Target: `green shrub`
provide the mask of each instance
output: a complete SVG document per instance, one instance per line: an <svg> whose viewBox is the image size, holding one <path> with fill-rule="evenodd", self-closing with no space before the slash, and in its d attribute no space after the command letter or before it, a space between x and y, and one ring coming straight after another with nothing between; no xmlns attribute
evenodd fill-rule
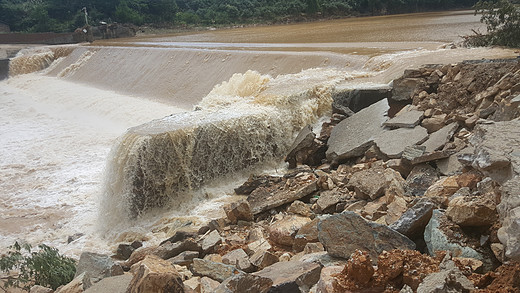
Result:
<svg viewBox="0 0 520 293"><path fill-rule="evenodd" d="M60 286L69 283L74 277L76 271L75 262L73 259L60 255L57 249L43 244L39 245L39 250L32 251L31 246L27 244L20 245L17 241L15 244L9 247L7 252L0 257L0 270L7 274L4 285L6 288L11 287L23 288L28 290L32 285L39 285L52 288L54 291Z"/></svg>
<svg viewBox="0 0 520 293"><path fill-rule="evenodd" d="M466 44L473 46L482 46L495 45L513 47L520 47L520 6L507 0L489 1L480 0L474 7L475 9L475 14L481 14L481 22L486 24L487 30L487 34L482 34L475 31L475 35L466 37Z"/></svg>

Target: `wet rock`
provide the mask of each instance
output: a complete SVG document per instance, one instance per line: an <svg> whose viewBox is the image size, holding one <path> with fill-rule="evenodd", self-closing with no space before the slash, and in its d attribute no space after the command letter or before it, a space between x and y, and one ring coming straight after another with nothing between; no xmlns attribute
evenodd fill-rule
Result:
<svg viewBox="0 0 520 293"><path fill-rule="evenodd" d="M406 193L412 196L423 196L426 190L435 182L439 179L438 173L434 168L427 164L421 164L414 167L406 179L406 183L405 187Z"/></svg>
<svg viewBox="0 0 520 293"><path fill-rule="evenodd" d="M333 97L333 108L341 108L338 106L346 107L357 113L363 109L379 101L389 98L391 95L392 88L387 85L378 85L364 88L357 88L353 89L349 87L345 87L339 86L334 90Z"/></svg>
<svg viewBox="0 0 520 293"><path fill-rule="evenodd" d="M77 240L85 235L84 233L75 233L74 235L68 236L67 241L67 243L70 243L76 240Z"/></svg>
<svg viewBox="0 0 520 293"><path fill-rule="evenodd" d="M321 192L319 197L316 203L316 213L323 213L329 211L335 211L335 207L338 203L346 201L349 195L344 190L335 189Z"/></svg>
<svg viewBox="0 0 520 293"><path fill-rule="evenodd" d="M308 292L311 287L318 282L320 277L321 267L319 264L311 263L307 263L296 261L289 261L285 262L279 262L263 269L259 272L253 273L253 275L271 279L273 283L269 291L270 292L297 292L295 293L304 292Z"/></svg>
<svg viewBox="0 0 520 293"><path fill-rule="evenodd" d="M388 104L386 100L382 100L346 119L341 122L332 130L331 135L328 141L328 149L326 153L327 159L331 161L339 162L353 157L362 156L368 148L374 144L374 138L383 131L381 125L386 119L385 115L389 108ZM358 130L363 128L363 132Z"/></svg>
<svg viewBox="0 0 520 293"><path fill-rule="evenodd" d="M296 168L296 166L300 164L304 164L314 166L320 164L322 159L325 158L324 153L324 143L316 139L316 136L312 130L312 127L309 125L302 129L289 149L289 151L285 159L285 161L289 163L289 168Z"/></svg>
<svg viewBox="0 0 520 293"><path fill-rule="evenodd" d="M256 189L249 195L247 199L250 204L252 211L255 215L268 210L294 201L302 198L316 191L317 189L317 177L309 173L301 176L297 176L293 179L289 179L288 182L283 182L267 187L261 187Z"/></svg>
<svg viewBox="0 0 520 293"><path fill-rule="evenodd" d="M130 244L119 244L116 253L116 258L124 260L127 260L135 250Z"/></svg>
<svg viewBox="0 0 520 293"><path fill-rule="evenodd" d="M235 189L235 193L238 195L248 195L254 190L259 187L264 186L268 186L266 185L277 183L281 181L281 177L276 176L264 175L251 175L248 180L239 187Z"/></svg>
<svg viewBox="0 0 520 293"><path fill-rule="evenodd" d="M205 276L218 281L222 282L226 279L241 272L238 269L231 265L227 265L222 263L196 258L195 258L190 268L193 273L198 276Z"/></svg>
<svg viewBox="0 0 520 293"><path fill-rule="evenodd" d="M145 257L142 261L132 266L131 272L133 273L133 277L127 290L128 293L147 292L177 292L181 293L184 292L184 287L181 276L180 276L171 263L153 255L150 255Z"/></svg>
<svg viewBox="0 0 520 293"><path fill-rule="evenodd" d="M392 223L389 227L402 234L413 239L423 232L431 217L433 209L436 207L430 200L426 199L421 199L414 205L405 212L396 222Z"/></svg>
<svg viewBox="0 0 520 293"><path fill-rule="evenodd" d="M251 211L251 207L247 201L240 201L224 205L223 208L231 224L236 224L238 220L249 221L253 221L254 217Z"/></svg>
<svg viewBox="0 0 520 293"><path fill-rule="evenodd" d="M494 224L498 217L496 210L496 205L494 197L494 194L484 194L486 195L466 196L461 196L453 198L449 203L445 214L454 222L460 226L464 227L469 226L490 226Z"/></svg>
<svg viewBox="0 0 520 293"><path fill-rule="evenodd" d="M414 249L415 245L410 239L386 226L367 221L360 216L353 212L345 212L322 219L318 224L319 239L329 254L337 257L348 258L357 249L369 252L372 258L376 259L378 254L385 250L389 250L398 248L403 249Z"/></svg>
<svg viewBox="0 0 520 293"><path fill-rule="evenodd" d="M433 273L427 276L417 289L417 292L431 293L438 292L460 292L469 293L475 289L473 283L467 279L457 267L456 267L454 262L450 260L445 260L441 265L441 271Z"/></svg>
<svg viewBox="0 0 520 293"><path fill-rule="evenodd" d="M302 226L295 235L294 240L293 250L299 252L303 250L307 243L318 242L318 230L317 226L320 219L316 218Z"/></svg>
<svg viewBox="0 0 520 293"><path fill-rule="evenodd" d="M288 216L273 223L269 228L270 240L278 244L292 247L294 243L294 238L296 234L306 223L311 222L310 218L295 216Z"/></svg>
<svg viewBox="0 0 520 293"><path fill-rule="evenodd" d="M168 259L172 264L177 265L181 265L186 266L190 264L193 260L194 258L198 258L201 254L197 251L184 251L176 256Z"/></svg>
<svg viewBox="0 0 520 293"><path fill-rule="evenodd" d="M287 210L288 213L291 213L305 217L311 217L312 213L313 214L309 206L303 202L298 200L296 200L291 204Z"/></svg>
<svg viewBox="0 0 520 293"><path fill-rule="evenodd" d="M202 251L207 254L214 252L216 248L216 246L222 243L222 238L217 230L214 230L208 234L199 241Z"/></svg>
<svg viewBox="0 0 520 293"><path fill-rule="evenodd" d="M415 106L407 105L397 113L394 117L383 123L383 125L392 128L415 128L421 121L425 112L417 110Z"/></svg>
<svg viewBox="0 0 520 293"><path fill-rule="evenodd" d="M374 142L378 147L381 152L389 158L395 159L396 158L400 158L405 148L412 145L419 144L425 141L428 137L426 129L420 126L413 128L400 128L393 130L383 132L375 138Z"/></svg>
<svg viewBox="0 0 520 293"><path fill-rule="evenodd" d="M318 280L316 292L325 293L332 293L336 292L334 284L335 280L334 274L335 275L336 275L342 272L343 268L343 266L328 266L330 267L325 267L321 270L320 277L319 282Z"/></svg>
<svg viewBox="0 0 520 293"><path fill-rule="evenodd" d="M459 125L455 122L454 122L430 134L429 138L423 143L421 145L426 147L426 151L427 153L435 151L441 149L451 138L457 129Z"/></svg>
<svg viewBox="0 0 520 293"><path fill-rule="evenodd" d="M260 269L262 269L271 265L278 262L279 260L278 256L270 252L264 250L260 250L253 254L249 260L254 266Z"/></svg>
<svg viewBox="0 0 520 293"><path fill-rule="evenodd" d="M89 277L87 272L84 272L80 274L75 276L73 280L64 286L59 289L56 290L56 293L79 293L83 292L92 286L92 284L90 281L90 277Z"/></svg>
<svg viewBox="0 0 520 293"><path fill-rule="evenodd" d="M255 275L251 274L240 273L230 277L223 282L214 292L217 293L233 293L237 292L250 293L264 293L269 291L273 284L273 281L269 278Z"/></svg>
<svg viewBox="0 0 520 293"><path fill-rule="evenodd" d="M155 255L163 259L168 259L173 257L184 251L200 251L201 249L199 244L192 239L186 239L180 242L172 243L168 241L157 247L148 247L139 249L133 252L130 258L125 262L123 264L124 267L130 267L134 264L144 259L148 255Z"/></svg>
<svg viewBox="0 0 520 293"><path fill-rule="evenodd" d="M241 270L245 272L250 272L254 271L254 269L250 261L249 262L249 257L243 249L237 249L229 252L223 256L222 257L222 263L232 265Z"/></svg>
<svg viewBox="0 0 520 293"><path fill-rule="evenodd" d="M124 273L122 267L114 262L109 256L101 254L87 252L81 253L80 259L76 268L76 272L75 277L77 277L85 272L89 279L90 283L95 283L99 281L104 278L118 275L122 275Z"/></svg>

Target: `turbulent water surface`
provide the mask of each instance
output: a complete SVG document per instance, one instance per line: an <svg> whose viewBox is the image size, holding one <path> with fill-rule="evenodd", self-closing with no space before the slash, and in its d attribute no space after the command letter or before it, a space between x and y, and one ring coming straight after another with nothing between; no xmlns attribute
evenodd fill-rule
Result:
<svg viewBox="0 0 520 293"><path fill-rule="evenodd" d="M252 171L241 164L245 160L252 163L281 156L297 130L327 114L331 88L341 85L388 83L405 69L423 64L456 62L466 59L513 57L515 52L501 49L451 49L450 43L461 41L459 37L481 27L477 18L467 11L362 18L299 24L217 30L163 36L146 36L123 40L98 41L90 45L33 48L22 51L11 62L11 78L0 82L0 243L0 249L20 239L35 244L45 242L74 257L84 250L106 251L119 242L137 239L155 243L170 235L180 226L222 216L218 206L233 199L232 189ZM160 199L162 208L147 202L142 207L154 207L132 219L127 201L135 196L135 186L128 183L144 177L166 182L159 188L142 188L167 197ZM75 234L85 234L68 244L67 237ZM161 151L165 143L176 152ZM163 132L168 133L160 139L151 136ZM284 164L276 164L269 167L284 169ZM227 147L226 139L235 141ZM269 168L264 164L255 168ZM172 169L165 176L164 169Z"/></svg>

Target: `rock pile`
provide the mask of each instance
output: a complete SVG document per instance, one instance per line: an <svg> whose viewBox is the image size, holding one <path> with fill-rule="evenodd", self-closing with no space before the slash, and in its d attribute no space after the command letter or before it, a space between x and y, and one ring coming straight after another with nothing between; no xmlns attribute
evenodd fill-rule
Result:
<svg viewBox="0 0 520 293"><path fill-rule="evenodd" d="M520 292L520 64L520 60L469 62L451 65L433 65L405 72L404 76L393 83L392 95L361 109L351 109L336 99L334 108L336 112L317 138L309 127L302 131L287 158L291 168L285 176L255 175L235 190L245 198L224 207L226 218L215 220L200 229L184 228L158 246L141 248L136 244L121 244L117 255L124 259L117 264L104 260L95 266L83 264L76 291L62 290L58 292L105 292L94 283L101 278L105 288L119 288L120 292L478 292ZM101 257L89 254L90 262Z"/></svg>

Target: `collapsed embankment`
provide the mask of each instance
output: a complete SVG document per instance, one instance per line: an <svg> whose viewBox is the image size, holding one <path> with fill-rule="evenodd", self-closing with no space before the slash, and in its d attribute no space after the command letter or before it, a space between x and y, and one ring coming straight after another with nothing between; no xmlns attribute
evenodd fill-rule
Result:
<svg viewBox="0 0 520 293"><path fill-rule="evenodd" d="M358 90L334 95L334 114L329 122L324 123L318 136L305 127L286 157L292 168L283 176L263 175L253 176L235 192L248 198L224 207L227 217L212 221L203 227L186 227L179 229L159 246L139 248L140 242L120 244L115 257L123 260L109 265L133 270L120 276L105 279L94 287L116 284L122 289L137 290L143 286L160 290L168 286L180 292L247 292L313 292L434 292L440 291L518 292L520 248L518 244L519 226L520 130L520 63L516 60L468 62L448 65L434 65L406 71L403 77L395 80L391 91L371 89L370 95L379 94L380 100L354 114L354 101L367 92ZM81 258L79 267L95 258L109 258L86 253ZM121 274L123 270L113 270L109 273L90 278L100 278ZM162 278L152 278L148 271L160 274Z"/></svg>

